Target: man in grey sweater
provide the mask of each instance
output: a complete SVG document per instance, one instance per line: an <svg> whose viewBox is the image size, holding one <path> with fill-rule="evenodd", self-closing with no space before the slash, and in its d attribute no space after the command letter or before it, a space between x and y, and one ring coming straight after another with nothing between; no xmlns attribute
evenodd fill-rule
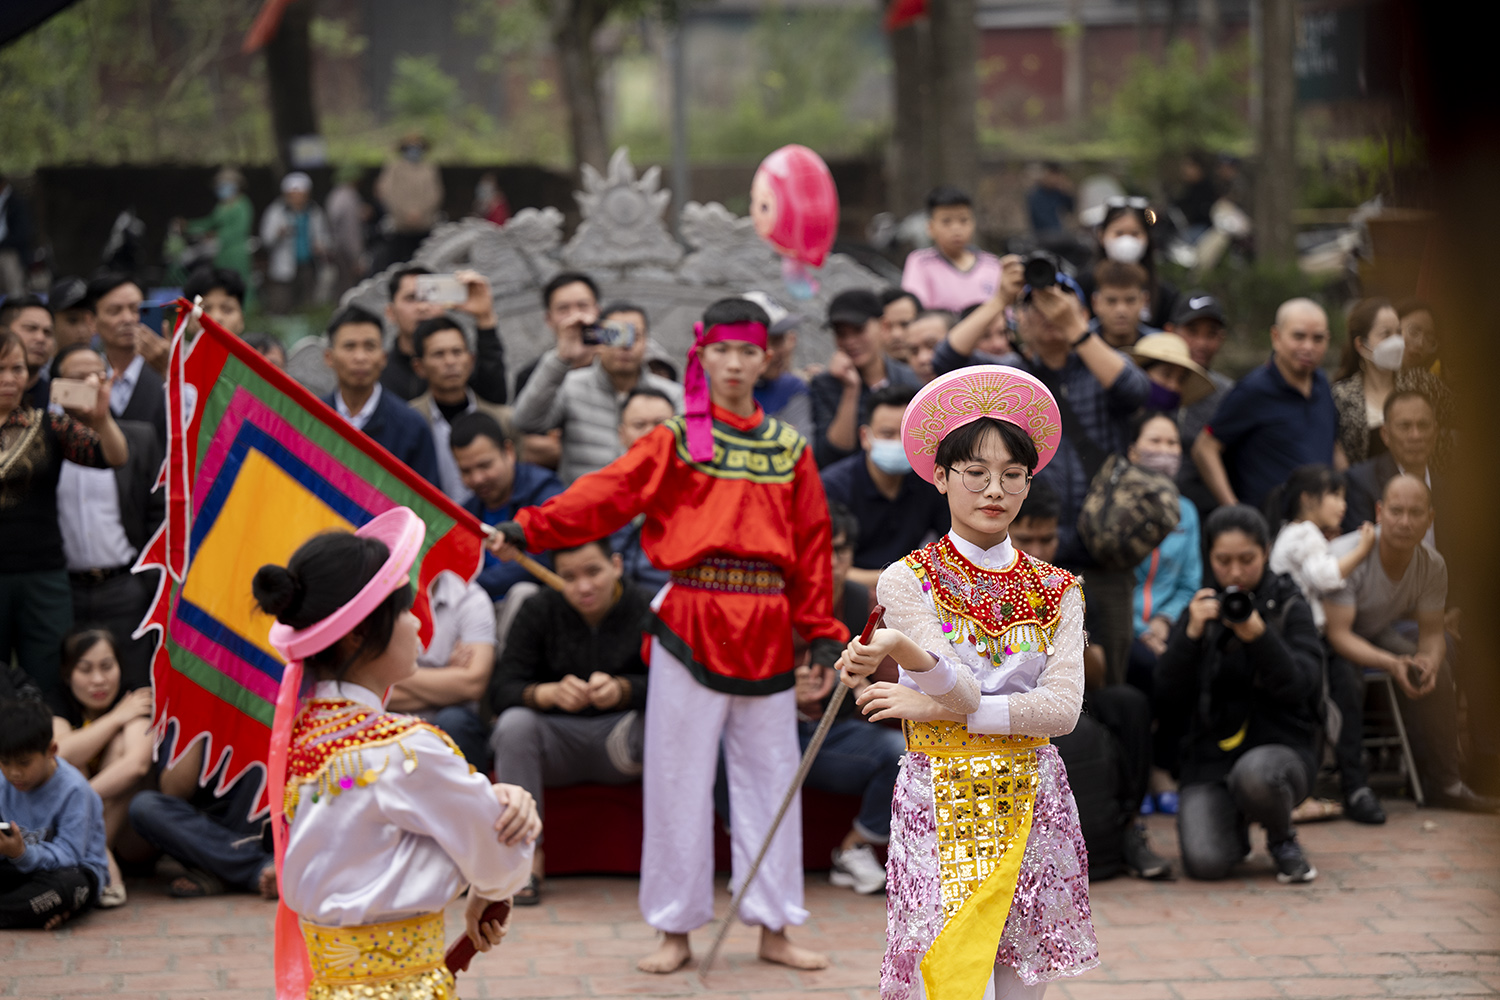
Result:
<svg viewBox="0 0 1500 1000"><path fill-rule="evenodd" d="M557 326L557 347L543 355L516 401L513 417L517 428L522 434L545 434L560 427L563 447L557 475L565 484L607 465L622 454L618 431L620 405L635 387L656 389L668 397L678 413L683 409L683 390L679 384L649 372L644 366L648 333L647 316L641 307L619 302L606 307L599 315L598 323L622 330L617 344L607 346L585 343L583 319Z"/></svg>

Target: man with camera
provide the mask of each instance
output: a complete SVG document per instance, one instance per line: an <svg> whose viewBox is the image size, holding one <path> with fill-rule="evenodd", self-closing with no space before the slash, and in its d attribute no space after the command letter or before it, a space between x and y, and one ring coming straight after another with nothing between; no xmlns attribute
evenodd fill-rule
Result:
<svg viewBox="0 0 1500 1000"><path fill-rule="evenodd" d="M1260 513L1244 505L1220 507L1206 522L1210 568L1215 586L1198 591L1174 628L1156 668L1154 683L1157 716L1167 738L1179 738L1179 839L1184 869L1192 879L1225 879L1236 864L1250 857L1249 823L1258 823L1266 829L1267 846L1281 883L1308 882L1317 876L1297 842L1290 814L1309 792L1316 772L1315 739L1319 724L1324 651L1308 603L1290 577L1268 572L1268 527Z"/></svg>
<svg viewBox="0 0 1500 1000"><path fill-rule="evenodd" d="M1151 386L1148 377L1127 355L1111 347L1092 329L1081 289L1053 255L1038 251L1024 260L1011 256L1002 261L1002 279L995 295L955 326L933 357L933 368L939 375L970 364L1007 364L1032 373L1048 386L1062 407L1062 442L1056 456L1036 477L1051 487L1060 500L1058 566L1083 574L1088 606L1088 628L1093 641L1103 648L1108 664L1108 683L1123 683L1132 639L1133 567L1118 571L1101 569L1084 544L1076 527L1092 479L1111 454L1123 454L1129 446L1130 416L1145 403ZM993 356L975 348L989 323L1013 303L1021 350Z"/></svg>
<svg viewBox="0 0 1500 1000"><path fill-rule="evenodd" d="M542 436L560 428L562 437L558 476L565 485L587 473L603 468L623 453L618 434L619 409L630 392L638 387L654 389L669 397L678 413L683 408L683 387L644 368L649 328L643 307L618 302L593 315L581 309L567 323L556 325L557 347L545 353L516 399L514 417L519 433Z"/></svg>
<svg viewBox="0 0 1500 1000"><path fill-rule="evenodd" d="M1380 823L1386 818L1367 782L1361 746L1365 670L1388 672L1396 684L1400 710L1413 741L1413 749L1428 804L1477 812L1500 810L1500 800L1477 794L1460 778L1457 708L1444 628L1448 573L1442 556L1422 543L1432 521L1431 492L1421 480L1402 473L1388 480L1376 508L1379 540L1368 556L1347 575L1344 588L1324 597L1327 639L1335 654L1330 671L1330 690L1344 717L1336 752L1347 815L1361 822ZM1331 554L1340 557L1352 549L1359 536L1347 534L1330 545Z"/></svg>

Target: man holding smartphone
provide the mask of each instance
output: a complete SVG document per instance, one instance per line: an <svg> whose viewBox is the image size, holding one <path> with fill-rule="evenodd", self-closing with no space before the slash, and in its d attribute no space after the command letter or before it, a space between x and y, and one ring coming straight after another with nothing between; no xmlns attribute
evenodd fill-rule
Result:
<svg viewBox="0 0 1500 1000"><path fill-rule="evenodd" d="M681 412L684 397L681 385L645 370L645 359L649 329L644 308L628 303L614 303L597 312L593 283L584 276L564 274L548 286L548 323L557 335L557 347L543 355L516 401L514 416L518 432L540 436L560 429L562 436L558 476L566 484L587 473L604 467L623 453L618 434L620 406L636 388L653 388L669 398L676 412Z"/></svg>
<svg viewBox="0 0 1500 1000"><path fill-rule="evenodd" d="M414 335L419 323L442 315L446 309L471 315L476 326L475 363L468 385L481 400L498 405L507 402L506 367L503 345L499 337L489 282L475 270L464 270L451 275L465 289L462 299L452 294L446 299L425 298L421 286L423 277L443 278L423 267L411 266L397 271L389 280L390 303L386 308L386 317L396 328L396 337L380 381L384 389L409 402L428 390L427 382L414 368Z"/></svg>

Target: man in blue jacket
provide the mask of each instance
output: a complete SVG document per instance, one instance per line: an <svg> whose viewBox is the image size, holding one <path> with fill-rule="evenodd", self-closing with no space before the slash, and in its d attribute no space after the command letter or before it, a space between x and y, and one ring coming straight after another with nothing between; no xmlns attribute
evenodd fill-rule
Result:
<svg viewBox="0 0 1500 1000"><path fill-rule="evenodd" d="M427 422L398 396L384 391L379 381L387 359L381 322L375 315L356 306L350 306L335 315L328 328L328 345L324 354L325 363L335 374L338 388L322 400L336 409L340 416L386 449L438 489L442 488L434 443Z"/></svg>

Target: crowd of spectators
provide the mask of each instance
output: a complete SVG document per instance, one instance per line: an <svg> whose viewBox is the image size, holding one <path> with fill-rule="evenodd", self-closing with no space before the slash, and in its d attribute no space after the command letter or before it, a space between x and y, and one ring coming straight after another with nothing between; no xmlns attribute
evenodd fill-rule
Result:
<svg viewBox="0 0 1500 1000"><path fill-rule="evenodd" d="M767 372L754 391L765 416L798 429L812 445L833 519L834 611L858 632L882 569L950 529L946 503L906 462L900 421L917 388L971 364L1012 364L1047 384L1060 404L1063 437L1055 459L1036 476L1011 532L1015 547L1081 575L1087 600L1086 711L1074 733L1060 739L1096 876L1168 877L1173 867L1151 848L1140 814L1176 810L1183 871L1192 878L1223 878L1250 853L1249 824L1258 824L1283 882L1316 877L1296 838L1294 811L1330 772L1345 818L1383 823L1363 739L1365 698L1386 682L1414 740L1417 774L1428 803L1487 812L1500 807L1465 780L1476 754L1493 753L1493 737L1460 725L1483 671L1461 644L1442 549L1455 535L1443 473L1456 441L1432 308L1368 298L1349 310L1342 366L1329 380L1330 325L1323 305L1295 298L1277 309L1268 357L1237 380L1217 366L1234 305L1198 289L1180 294L1157 274L1149 208L1137 198L1112 200L1096 230L1097 259L1081 273L1028 284L1029 262L979 250L969 196L941 187L928 200L931 247L908 257L901 287L842 290L819 317L799 314L760 290L745 294L771 318ZM122 871L155 861L174 895L277 891L265 831L248 817L253 781L221 789L223 762L204 762L201 743L153 761L149 664L154 638L133 635L158 581L130 569L164 514L156 479L165 441L165 337L141 324L143 290L126 274L60 280L47 296L15 294L0 304L0 809L0 896L47 904L0 907L0 925L53 923L89 906L124 902ZM541 289L540 357L522 370L508 368L489 285L478 272L459 272L465 299L447 310L417 294L424 268L400 265L389 272L385 315L347 305L327 324L325 361L336 383L325 404L487 525L502 523L618 457L684 407L676 371L651 351L652 317L640 304L604 301L592 275L564 271ZM474 583L440 575L430 594L434 631L415 676L390 692L392 709L419 714L447 730L469 761L533 792L578 783L626 784L640 779L647 674L640 643L667 572L650 563L637 521L606 538L540 557L563 581L549 590L522 567L488 557ZM867 893L883 888L890 794L904 743L899 730L864 720L846 700L807 786L859 798L858 814L833 856L833 882ZM293 302L312 294L324 256L355 276L365 260L345 239L358 204L311 205L305 176L289 174L259 230L273 262L266 298ZM431 229L441 194L417 136L380 178L398 244ZM1162 499L1143 557L1126 559L1081 516L1090 502L1110 504L1122 468ZM217 322L245 336L246 260L225 251L184 285ZM795 684L805 746L836 680L800 650ZM214 215L190 225L221 237L251 228L238 175L222 173ZM794 368L798 333L815 323L829 330L835 350L813 373ZM519 904L541 899L546 856L541 849ZM1069 203L1057 183L1032 213L1049 219ZM285 361L279 343L251 339L271 359ZM487 216L505 206L484 190Z"/></svg>

